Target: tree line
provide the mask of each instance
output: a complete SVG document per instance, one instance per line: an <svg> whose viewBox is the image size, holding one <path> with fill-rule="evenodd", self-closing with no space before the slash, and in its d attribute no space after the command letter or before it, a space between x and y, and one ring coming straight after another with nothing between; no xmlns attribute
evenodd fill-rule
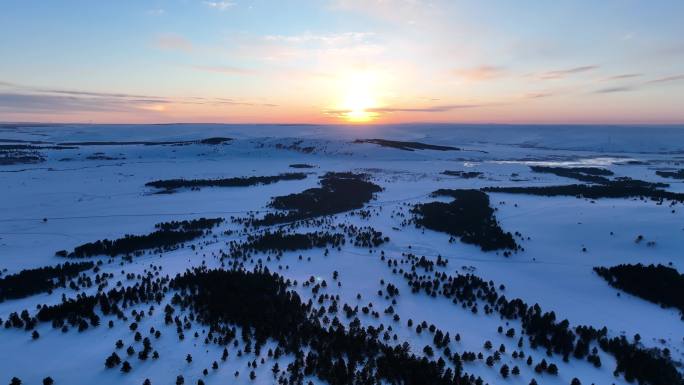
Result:
<svg viewBox="0 0 684 385"><path fill-rule="evenodd" d="M105 239L87 243L77 246L71 253L64 250L57 251L56 256L74 258L83 258L101 255L115 256L125 254L141 254L143 250L156 249L168 251L181 244L202 236L223 221L222 217L211 219L201 218L196 220L160 223L155 225L156 231L143 235L129 235L113 240Z"/></svg>
<svg viewBox="0 0 684 385"><path fill-rule="evenodd" d="M615 178L617 179L598 185L583 185L579 184L550 186L525 186L503 187L485 187L481 191L490 192L537 195L544 196L569 196L582 197L591 199L610 198L634 198L649 199L659 201L668 200L676 202L684 202L684 193L677 193L664 190L661 188L669 186L666 184L642 181L629 178Z"/></svg>
<svg viewBox="0 0 684 385"><path fill-rule="evenodd" d="M262 185L275 183L280 181L295 180L301 180L306 179L307 175L306 173L295 172L297 173L283 173L278 175L268 176L261 176L239 177L215 179L177 179L157 180L146 183L145 186L166 190L168 192L182 188L187 188L198 189L204 187L244 187L256 185Z"/></svg>
<svg viewBox="0 0 684 385"><path fill-rule="evenodd" d="M8 275L4 277L0 278L0 302L10 299L17 299L27 297L38 293L49 292L58 287L66 287L67 281L78 275L82 271L88 270L94 267L93 262L71 263L67 262L54 266L49 266L32 269L23 270L16 274Z"/></svg>
<svg viewBox="0 0 684 385"><path fill-rule="evenodd" d="M634 265L626 264L622 264L611 267L594 267L594 271L612 286L652 302L657 303L665 307L674 307L678 309L684 321L684 274L680 274L676 269L658 264L658 265L651 264L647 266L639 263Z"/></svg>
<svg viewBox="0 0 684 385"><path fill-rule="evenodd" d="M530 168L533 172L540 173L548 173L563 177L574 179L585 182L589 182L601 184L611 182L606 176L611 176L615 174L611 171L607 169L593 167L577 167L569 168L545 166L530 166Z"/></svg>

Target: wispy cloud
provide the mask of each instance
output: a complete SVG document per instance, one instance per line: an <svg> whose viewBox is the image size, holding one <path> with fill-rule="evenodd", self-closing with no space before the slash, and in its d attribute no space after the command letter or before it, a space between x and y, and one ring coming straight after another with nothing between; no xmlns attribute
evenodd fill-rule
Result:
<svg viewBox="0 0 684 385"><path fill-rule="evenodd" d="M348 32L328 34L315 34L308 32L307 33L292 35L266 35L263 40L274 42L283 42L293 44L302 44L313 43L334 46L364 42L375 34L368 32Z"/></svg>
<svg viewBox="0 0 684 385"><path fill-rule="evenodd" d="M604 94L611 93L615 93L635 91L643 88L652 87L659 85L676 82L683 81L684 79L684 74L679 75L675 75L662 77L635 84L604 88L594 91L594 93Z"/></svg>
<svg viewBox="0 0 684 385"><path fill-rule="evenodd" d="M182 51L189 52L193 50L193 45L191 41L182 36L174 34L165 34L157 37L155 42L155 46L159 49L166 50L178 51Z"/></svg>
<svg viewBox="0 0 684 385"><path fill-rule="evenodd" d="M165 14L165 10L161 8L157 8L155 9L150 9L146 12L148 15L155 16L159 16Z"/></svg>
<svg viewBox="0 0 684 385"><path fill-rule="evenodd" d="M627 74L622 74L611 76L604 79L608 81L615 80L619 80L630 79L640 77L644 75L641 73L625 73Z"/></svg>
<svg viewBox="0 0 684 385"><path fill-rule="evenodd" d="M479 81L491 79L503 76L505 72L505 68L497 66L482 65L477 67L472 68L460 69L456 69L452 72L457 76L471 81Z"/></svg>
<svg viewBox="0 0 684 385"><path fill-rule="evenodd" d="M596 65L588 65L586 66L582 66L565 69L550 71L543 73L539 74L538 77L545 80L558 79L564 78L568 76L591 71L600 68Z"/></svg>
<svg viewBox="0 0 684 385"><path fill-rule="evenodd" d="M154 99L155 97L146 95L122 93L117 93L99 92L57 88L28 86L10 82L0 81L0 87L10 88L24 92L54 94L64 96L74 96L76 97L81 96L100 97L123 98Z"/></svg>
<svg viewBox="0 0 684 385"><path fill-rule="evenodd" d="M204 1L203 3L208 7L222 11L224 11L236 5L234 4L236 3L229 1Z"/></svg>
<svg viewBox="0 0 684 385"><path fill-rule="evenodd" d="M332 9L336 10L351 11L382 18L410 26L419 25L435 20L435 14L439 14L439 7L431 1L415 0L334 0L330 2Z"/></svg>
<svg viewBox="0 0 684 385"><path fill-rule="evenodd" d="M637 89L637 87L633 86L620 86L616 87L609 87L600 89L595 91L595 93L603 94L614 93L626 92L633 91Z"/></svg>
<svg viewBox="0 0 684 385"><path fill-rule="evenodd" d="M648 84L654 84L661 83L674 82L684 80L684 74L680 74L682 75L678 75L663 77L656 79L651 80L646 83Z"/></svg>
<svg viewBox="0 0 684 385"><path fill-rule="evenodd" d="M441 105L422 107L387 107L371 108L366 111L370 112L383 113L406 112L422 112L433 113L444 112L461 109L466 109L482 107L482 105L476 104L451 104L449 105Z"/></svg>
<svg viewBox="0 0 684 385"><path fill-rule="evenodd" d="M73 90L42 88L34 88L33 90L40 92L65 95L70 96L83 96L100 97L123 98L135 98L152 99L156 97L154 97L143 95L116 93L97 92L85 91Z"/></svg>
<svg viewBox="0 0 684 385"><path fill-rule="evenodd" d="M485 105L473 104L449 104L445 105L422 106L418 107L378 107L365 109L366 112L377 117L385 114L410 112L419 113L440 113L462 109L469 109L483 107ZM352 110L346 109L329 109L323 111L324 114L335 117L342 118L353 112Z"/></svg>
<svg viewBox="0 0 684 385"><path fill-rule="evenodd" d="M218 107L223 106L247 106L276 107L276 104L255 102L223 97L212 98L198 97L167 97L120 93L96 92L90 91L57 89L53 88L25 86L7 82L0 81L0 86L12 89L8 91L0 92L0 111L32 111L38 113L82 112L115 111L137 111L142 110L163 111L165 106L176 105L201 105Z"/></svg>
<svg viewBox="0 0 684 385"><path fill-rule="evenodd" d="M144 109L154 104L158 105L166 103L165 101L153 100L155 101L145 100L113 98L72 97L60 95L34 94L10 93L0 93L0 110L16 112L19 111L29 111L39 113L69 112L102 111L130 111L140 109Z"/></svg>
<svg viewBox="0 0 684 385"><path fill-rule="evenodd" d="M528 93L524 95L524 98L529 99L537 99L550 97L555 95L551 92L534 92L532 93Z"/></svg>

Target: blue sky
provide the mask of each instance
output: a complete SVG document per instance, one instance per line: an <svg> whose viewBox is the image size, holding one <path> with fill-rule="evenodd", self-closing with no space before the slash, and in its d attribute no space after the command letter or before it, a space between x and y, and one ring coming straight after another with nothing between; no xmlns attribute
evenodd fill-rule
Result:
<svg viewBox="0 0 684 385"><path fill-rule="evenodd" d="M188 122L335 122L339 121L408 122L611 123L684 123L684 22L684 2L680 0L646 1L623 0L587 1L470 1L372 0L264 1L252 0L62 1L2 0L0 16L0 121Z"/></svg>

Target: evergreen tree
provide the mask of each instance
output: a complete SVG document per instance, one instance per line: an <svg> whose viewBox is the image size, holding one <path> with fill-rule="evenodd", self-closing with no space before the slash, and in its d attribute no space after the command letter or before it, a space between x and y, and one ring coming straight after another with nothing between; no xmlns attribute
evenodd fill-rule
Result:
<svg viewBox="0 0 684 385"><path fill-rule="evenodd" d="M122 365L121 370L122 372L127 373L131 371L133 369L128 361L124 361Z"/></svg>
<svg viewBox="0 0 684 385"><path fill-rule="evenodd" d="M501 367L500 371L500 375L501 374L503 378L507 378L509 374L509 367L505 364Z"/></svg>

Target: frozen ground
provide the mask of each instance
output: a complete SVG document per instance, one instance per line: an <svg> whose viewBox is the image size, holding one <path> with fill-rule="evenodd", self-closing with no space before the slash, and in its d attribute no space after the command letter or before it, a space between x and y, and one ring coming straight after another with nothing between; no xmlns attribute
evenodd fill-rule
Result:
<svg viewBox="0 0 684 385"><path fill-rule="evenodd" d="M395 307L402 320L395 329L400 341L408 341L417 355L433 338L426 333L417 336L404 320L425 321L462 338L451 350L480 352L485 339L514 350L516 342L497 333L497 326L508 328L497 316L472 313L441 298L431 298L423 293L412 294L404 279L393 274L377 255L382 249L388 257L399 258L404 251L436 259L439 254L450 262L443 270L450 275L467 271L506 287L505 296L539 304L574 325L607 326L610 336L641 334L643 347L668 348L674 361L684 362L684 324L678 312L616 290L592 271L593 267L629 263L664 264L684 272L684 209L647 200L625 199L586 199L503 194L489 194L503 230L522 233L524 250L508 257L460 242L448 243L449 235L402 225L395 212L408 213L408 205L434 200L429 194L439 188L468 188L568 184L579 182L549 174L532 173L528 165L602 166L623 177L670 183L669 191L684 192L683 181L658 177L654 171L684 168L684 127L555 127L410 125L398 126L235 126L190 124L147 126L60 126L0 125L0 139L6 144L34 141L39 146L84 142L110 142L102 145L78 144L69 149L41 149L45 162L0 166L0 264L4 276L28 269L64 262L54 252L100 239L152 232L155 223L189 218L245 216L251 212L267 212L270 198L317 186L318 177L329 171L369 172L372 180L384 188L367 206L376 214L366 219L339 214L332 221L373 227L391 239L373 252L349 244L324 256L321 249L285 253L280 261L261 259L274 271L303 283L311 275L331 281L332 271L338 271L343 286L326 289L352 305L372 299L379 312L390 302L377 296L381 279L394 283L402 291ZM222 348L202 343L203 337L178 340L173 325L164 327L161 309L140 323L142 331L156 326L164 334L154 345L161 359L141 363L131 358L133 369L128 375L103 366L117 339L132 340L132 332L119 320L111 330L105 326L64 334L47 323L38 326L41 337L33 341L29 332L12 329L0 329L0 384L18 376L27 384L36 384L49 375L59 384L142 384L147 377L155 384L172 384L180 373L193 385L200 377L207 383L274 383L270 362L255 369L258 378L249 380L248 358L232 356L218 369L203 377L201 371L220 357ZM597 370L589 362L546 357L544 350L526 347L528 355L558 364L559 376L539 375L524 363L504 354L501 362L489 369L482 360L464 364L464 370L492 383L528 384L533 377L541 384L569 384L574 376L584 384L627 383L622 376L613 376L614 358L601 352L603 366ZM104 257L101 269L127 284L121 273L140 272L154 264L171 276L197 265L220 266L217 256L228 241L241 238L223 231L241 227L227 220L212 236L194 242L203 248L185 248L158 255L147 255L123 264ZM307 179L248 187L214 188L160 195L144 184L152 180L176 178L195 179L270 175L298 171L312 173ZM0 303L0 316L4 321L11 312L60 302L61 293L74 297L75 291L60 289L49 295L45 293ZM372 137L460 147L461 151L405 150L352 142ZM212 137L233 138L225 144L150 145L114 143L200 140ZM482 178L464 179L440 174L445 170L482 171ZM503 379L497 368L503 363L519 366L522 374ZM292 169L288 164L310 163L314 169ZM378 320L361 315L363 324L378 324ZM638 234L654 244L634 243ZM300 286L296 288L305 299L312 293ZM189 364L184 360L188 353L195 359ZM279 365L286 367L288 357L282 357Z"/></svg>

